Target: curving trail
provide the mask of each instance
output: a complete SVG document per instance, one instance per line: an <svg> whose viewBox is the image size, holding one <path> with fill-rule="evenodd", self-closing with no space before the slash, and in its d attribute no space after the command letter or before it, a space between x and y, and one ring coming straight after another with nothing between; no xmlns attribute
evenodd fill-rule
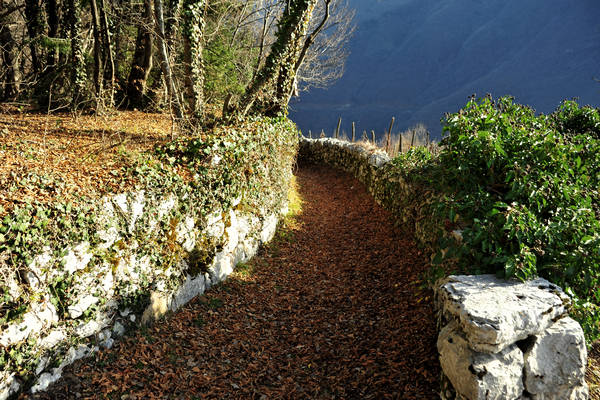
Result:
<svg viewBox="0 0 600 400"><path fill-rule="evenodd" d="M439 368L435 346L436 333L430 292L419 289L421 275L428 265L409 235L393 226L390 215L373 201L360 183L342 172L311 165L297 171L298 190L304 201L303 210L294 223L280 230L276 239L244 268L237 271L225 282L153 326L118 341L112 349L70 367L50 391L35 397L42 399L84 398L137 399L199 399L203 398L278 399L437 399Z"/></svg>

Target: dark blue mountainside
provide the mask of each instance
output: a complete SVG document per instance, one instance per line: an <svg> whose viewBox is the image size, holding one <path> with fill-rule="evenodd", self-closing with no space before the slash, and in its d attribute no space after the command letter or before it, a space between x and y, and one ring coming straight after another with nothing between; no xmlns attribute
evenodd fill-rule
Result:
<svg viewBox="0 0 600 400"><path fill-rule="evenodd" d="M379 134L385 130L392 116L396 117L398 132L420 122L424 122L434 136L440 137L441 129L440 120L445 112L455 112L464 105L471 94L484 95L489 92L495 97L509 94L515 96L518 102L530 105L541 112L552 112L562 99L578 97L581 104L600 105L600 83L593 80L600 77L600 0L350 0L351 6L357 8L357 31L350 44L351 55L348 60L344 77L327 90L313 90L292 101L290 114L304 132L333 132L339 115L344 119L343 130L349 131L351 121L356 121L358 131L375 129Z"/></svg>

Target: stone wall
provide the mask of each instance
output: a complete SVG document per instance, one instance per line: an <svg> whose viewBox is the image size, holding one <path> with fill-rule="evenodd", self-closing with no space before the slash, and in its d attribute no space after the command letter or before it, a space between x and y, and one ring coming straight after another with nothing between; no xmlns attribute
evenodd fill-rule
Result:
<svg viewBox="0 0 600 400"><path fill-rule="evenodd" d="M436 284L436 303L439 313L439 325L438 350L443 371L441 395L443 399L588 399L588 390L584 380L587 357L585 341L580 324L568 317L570 299L560 288L542 279L522 283L502 281L488 275L476 276L452 276ZM460 231L448 231L430 210L428 206L436 195L432 190L412 183L385 153L361 144L354 144L330 138L316 139L302 138L300 145L300 159L308 162L325 163L350 173L363 183L379 204L393 212L398 222L413 230L419 243L431 252L436 251L441 235L456 241L461 239Z"/></svg>
<svg viewBox="0 0 600 400"><path fill-rule="evenodd" d="M587 362L587 351L583 331L580 325L568 316L570 298L558 287L543 279L521 282L500 280L491 275L475 276L452 276L440 282L436 291L436 301L440 314L440 332L437 344L442 368L449 385L442 392L442 399L489 399L578 400L588 399L588 390L585 380L585 370Z"/></svg>
<svg viewBox="0 0 600 400"><path fill-rule="evenodd" d="M324 163L335 167L351 174L364 184L378 204L391 211L396 218L398 223L404 226L414 233L420 244L432 253L437 245L437 238L441 235L452 236L452 232L446 232L443 223L434 217L428 205L434 200L436 193L428 187L411 184L402 171L395 167L392 161L384 151L359 143L351 143L333 138L311 139L302 138L300 141L299 160L303 162Z"/></svg>
<svg viewBox="0 0 600 400"><path fill-rule="evenodd" d="M170 311L174 311L228 276L237 264L253 257L260 245L273 238L280 216L287 212L287 193L291 179L297 141L297 132L291 128L270 136L265 132L263 142L241 141L239 147L235 147L235 135L225 136L227 146L214 146L221 154L218 166L214 159L219 154L212 150L213 159L208 167L227 171L224 165L232 153L253 158L254 173L242 173L240 182L223 186L223 173L215 173L215 189L202 191L192 183L167 174L162 167L155 169L166 185L147 184L145 189L105 196L93 204L92 226L82 227L72 223L68 238L81 238L67 243L55 239L56 231L45 229L40 239L51 243L34 252L29 262L11 269L12 275L2 278L1 284L12 298L20 300L25 311L0 327L0 400L6 399L23 391L40 392L59 379L65 366L102 348L111 348L115 339L129 330L150 322ZM205 200L206 193L220 200L209 203ZM243 152L244 146L252 146L250 151ZM274 146L283 147L281 152L274 150ZM217 192L218 183L222 185L221 192Z"/></svg>

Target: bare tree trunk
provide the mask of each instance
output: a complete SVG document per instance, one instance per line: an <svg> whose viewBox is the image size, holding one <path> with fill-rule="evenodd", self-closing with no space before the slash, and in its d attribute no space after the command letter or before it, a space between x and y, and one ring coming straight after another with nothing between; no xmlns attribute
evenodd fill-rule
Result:
<svg viewBox="0 0 600 400"><path fill-rule="evenodd" d="M253 75L253 79L256 77L260 70L261 62L264 52L265 42L268 30L268 26L269 26L268 22L271 17L271 9L269 8L265 10L263 22L262 30L260 38L259 51L257 61Z"/></svg>
<svg viewBox="0 0 600 400"><path fill-rule="evenodd" d="M128 108L142 108L147 79L152 65L152 45L153 43L151 31L147 28L152 21L152 5L151 0L144 0L144 15L143 20L138 28L138 32L131 70L128 79L127 92L128 104Z"/></svg>
<svg viewBox="0 0 600 400"><path fill-rule="evenodd" d="M204 104L204 93L203 89L204 83L204 65L203 61L205 14L206 0L186 0L184 3L184 24L183 28L184 44L184 63L186 72L185 81L187 106L189 114L195 119L202 119Z"/></svg>
<svg viewBox="0 0 600 400"><path fill-rule="evenodd" d="M170 0L168 7L165 7L164 14L165 38L165 42L169 58L169 65L173 65L175 52L172 51L178 30L180 14L181 12L182 0ZM164 92L166 87L164 83L164 78L162 72L162 67L155 72L152 86L150 90L152 92L152 96L158 104L161 102L161 97L160 92Z"/></svg>
<svg viewBox="0 0 600 400"><path fill-rule="evenodd" d="M260 71L250 84L241 100L238 112L242 116L247 114L250 110L260 92L271 82L277 79L278 87L288 87L293 85L296 60L300 52L300 40L306 33L317 0L291 0L286 3L284 14L279 22L275 42L272 47L269 55ZM276 98L276 103L267 111L271 114L276 114L282 111L287 105L282 104Z"/></svg>
<svg viewBox="0 0 600 400"><path fill-rule="evenodd" d="M170 107L178 120L182 120L183 116L176 90L170 66L170 62L167 48L165 40L165 35L163 13L163 7L162 0L154 0L155 10L155 20L157 35L158 47L161 60L161 70L166 83Z"/></svg>
<svg viewBox="0 0 600 400"><path fill-rule="evenodd" d="M27 31L30 38L29 45L31 55L33 72L37 75L42 69L39 61L37 44L43 31L44 23L43 16L41 12L41 8L38 0L25 0L25 10Z"/></svg>
<svg viewBox="0 0 600 400"><path fill-rule="evenodd" d="M59 16L58 14L59 10L58 5L56 0L46 0L45 4L46 6L46 11L48 22L48 35L50 38L54 38L58 37L59 23ZM52 70L47 72L53 72L57 64L57 52L53 48L48 51L47 60L47 65L50 70Z"/></svg>
<svg viewBox="0 0 600 400"><path fill-rule="evenodd" d="M108 106L111 107L114 105L114 95L115 73L115 66L112 47L110 37L110 33L107 15L106 13L104 0L98 0L98 4L99 12L101 33L103 52L104 84L107 90L108 98Z"/></svg>
<svg viewBox="0 0 600 400"><path fill-rule="evenodd" d="M10 23L12 20L8 15L5 21L0 21L0 60L2 60L3 65L0 71L4 70L6 73L4 77L4 88L3 92L0 92L0 99L4 100L13 99L18 95L19 91L20 78L18 60L15 56L15 45L16 43L10 30Z"/></svg>
<svg viewBox="0 0 600 400"><path fill-rule="evenodd" d="M101 73L101 42L99 24L99 20L97 4L96 0L91 0L91 5L92 21L94 41L94 64L93 81L94 85L97 104L97 108L101 108L102 85L100 77Z"/></svg>

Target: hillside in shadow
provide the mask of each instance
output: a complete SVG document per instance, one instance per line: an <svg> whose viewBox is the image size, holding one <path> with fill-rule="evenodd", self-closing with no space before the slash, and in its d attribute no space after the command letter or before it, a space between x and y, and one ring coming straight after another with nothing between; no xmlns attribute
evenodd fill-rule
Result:
<svg viewBox="0 0 600 400"><path fill-rule="evenodd" d="M330 134L335 127L338 115L344 119L343 130L350 131L350 121L357 121L358 131L374 129L381 134L395 115L397 129L401 130L423 121L435 137L441 134L440 119L444 113L457 111L471 94L484 95L489 92L495 97L511 94L521 103L529 104L541 112L549 112L555 109L562 99L577 97L582 104L600 104L600 84L593 80L600 77L600 26L597 17L600 13L600 3L594 0L569 1L565 0L491 0L483 2L472 0L382 0L374 2L353 0L349 3L357 9L357 31L350 45L351 54L348 60L344 77L327 90L316 90L306 93L292 104L291 116L303 131L319 132L323 129Z"/></svg>

